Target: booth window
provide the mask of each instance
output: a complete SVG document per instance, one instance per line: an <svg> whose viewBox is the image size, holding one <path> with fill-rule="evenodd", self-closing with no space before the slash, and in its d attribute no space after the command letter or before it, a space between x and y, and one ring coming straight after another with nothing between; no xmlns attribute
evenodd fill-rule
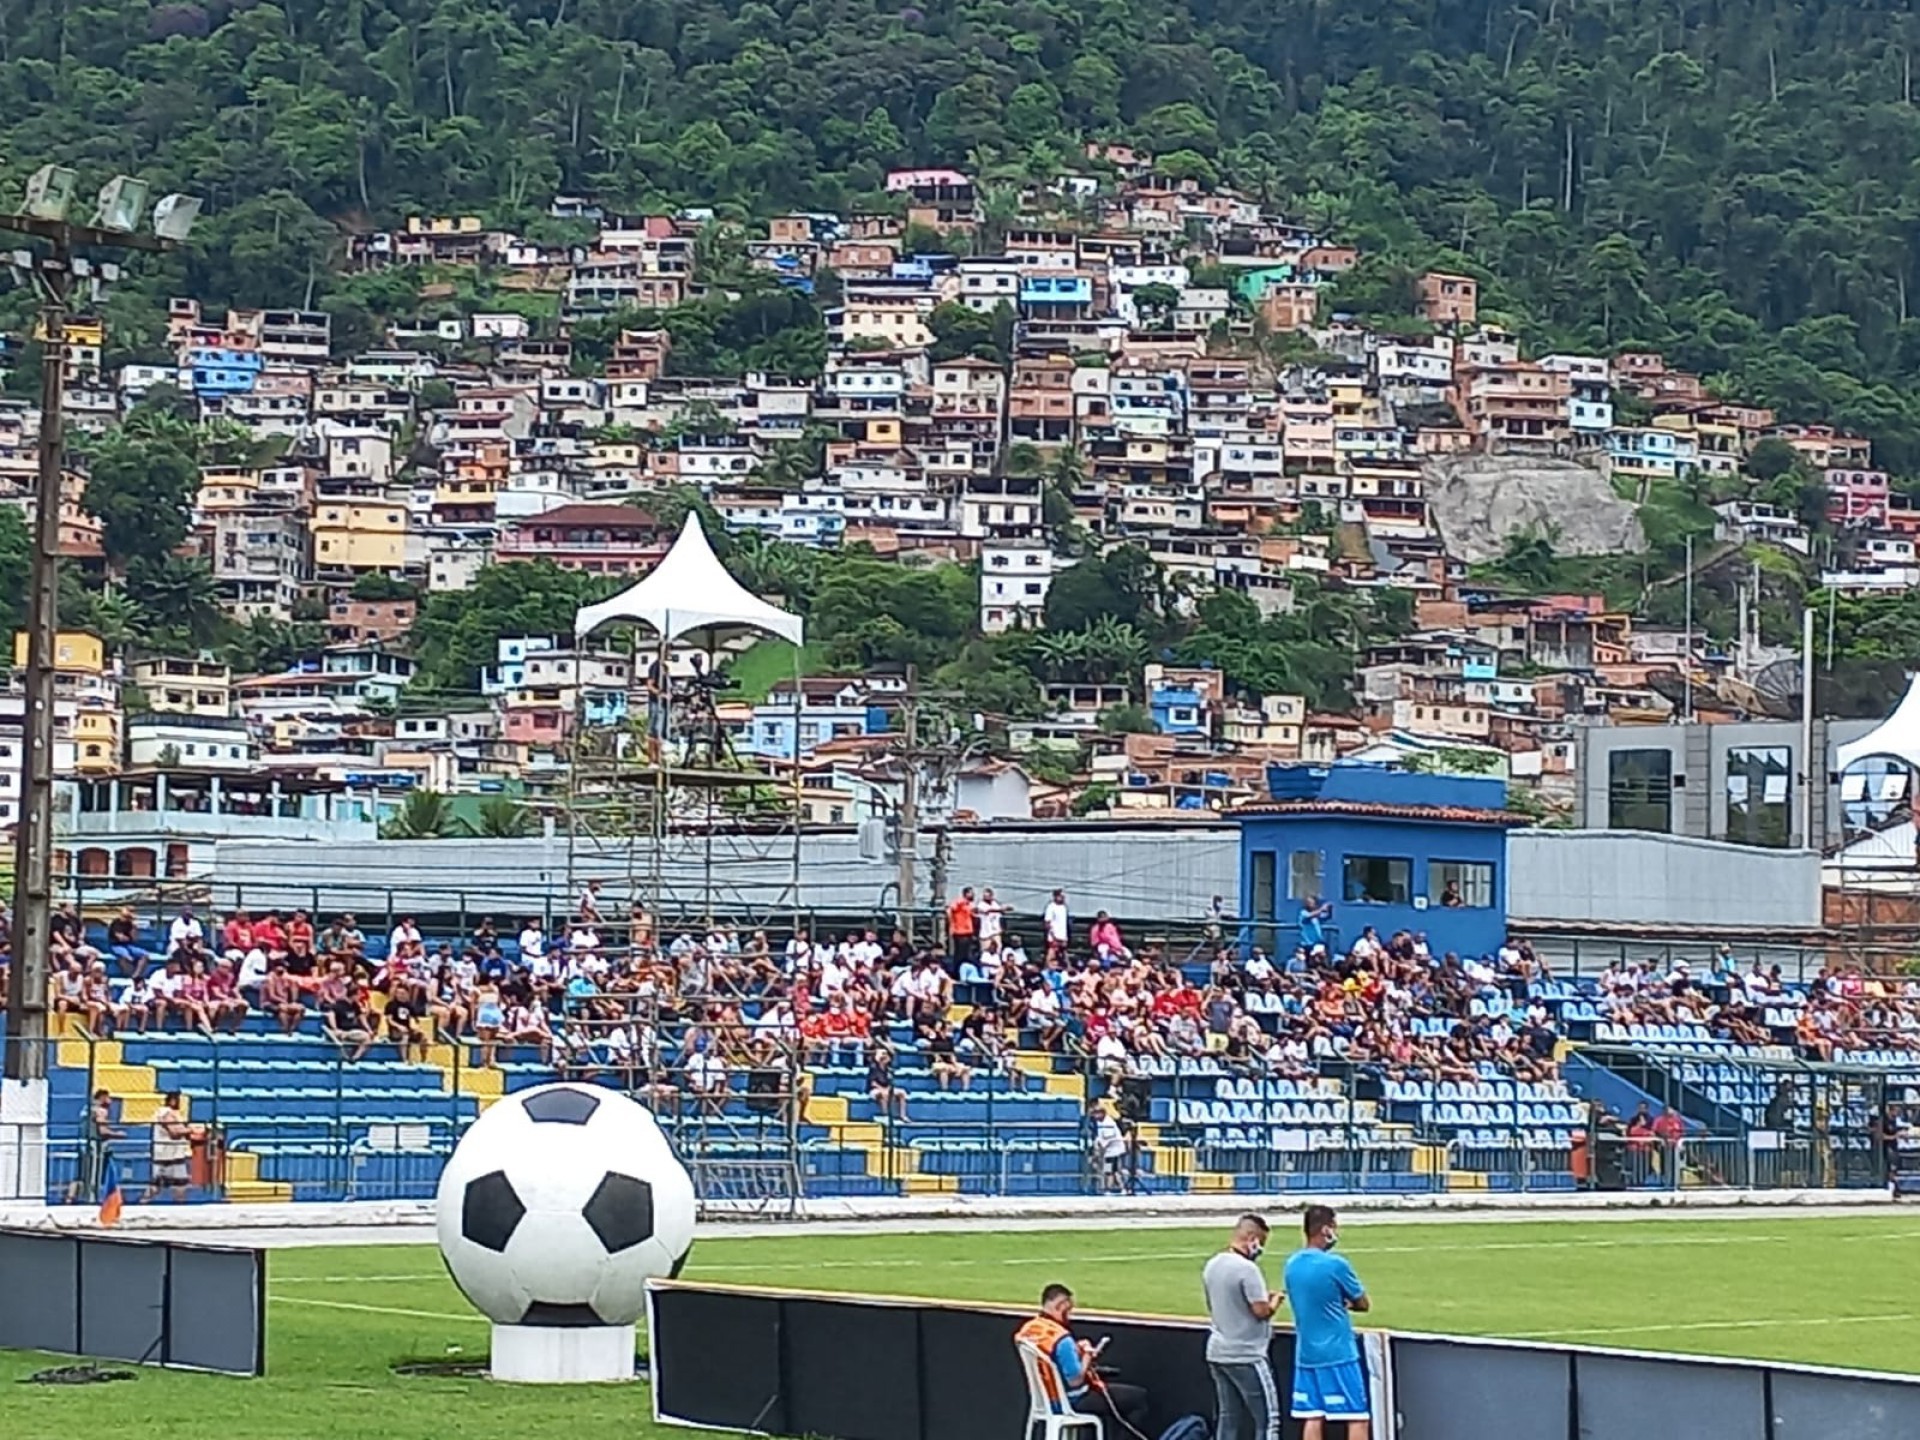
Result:
<svg viewBox="0 0 1920 1440"><path fill-rule="evenodd" d="M1428 901L1430 905L1451 908L1491 908L1494 903L1494 867L1491 863L1441 860L1430 860L1428 867Z"/></svg>
<svg viewBox="0 0 1920 1440"><path fill-rule="evenodd" d="M1288 898L1296 900L1319 899L1324 897L1322 865L1322 853L1316 850L1297 850L1290 853L1289 859Z"/></svg>
<svg viewBox="0 0 1920 1440"><path fill-rule="evenodd" d="M1411 860L1402 858L1349 855L1344 858L1344 899L1351 903L1367 903L1405 905L1411 904Z"/></svg>
<svg viewBox="0 0 1920 1440"><path fill-rule="evenodd" d="M1608 828L1668 833L1673 829L1671 815L1673 782L1671 753L1664 749L1615 750L1609 754Z"/></svg>
<svg viewBox="0 0 1920 1440"><path fill-rule="evenodd" d="M1726 792L1726 840L1747 845L1783 848L1790 844L1791 824L1792 754L1788 747L1737 747L1728 751L1725 780Z"/></svg>
<svg viewBox="0 0 1920 1440"><path fill-rule="evenodd" d="M1268 850L1255 850L1251 856L1251 901L1253 918L1268 920L1274 918L1276 911L1276 852Z"/></svg>

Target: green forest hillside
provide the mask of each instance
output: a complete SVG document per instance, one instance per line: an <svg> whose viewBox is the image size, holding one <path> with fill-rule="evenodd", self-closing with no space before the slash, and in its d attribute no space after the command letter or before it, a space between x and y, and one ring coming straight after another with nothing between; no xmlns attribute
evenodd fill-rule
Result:
<svg viewBox="0 0 1920 1440"><path fill-rule="evenodd" d="M238 303L324 301L341 229L452 209L525 224L556 190L590 191L627 210L668 203L835 209L877 198L887 168L920 161L969 165L1004 190L1075 165L1087 137L1148 146L1168 173L1222 178L1395 260L1460 264L1488 277L1490 305L1541 344L1663 347L1674 363L1725 378L1742 396L1869 432L1896 473L1920 475L1920 321L1911 318L1920 126L1911 73L1920 20L1896 0L1199 0L925 0L917 5L851 0L283 0L7 0L0 36L0 180L13 184L46 158L98 173L130 168L208 196L213 211L194 249L151 282Z"/></svg>

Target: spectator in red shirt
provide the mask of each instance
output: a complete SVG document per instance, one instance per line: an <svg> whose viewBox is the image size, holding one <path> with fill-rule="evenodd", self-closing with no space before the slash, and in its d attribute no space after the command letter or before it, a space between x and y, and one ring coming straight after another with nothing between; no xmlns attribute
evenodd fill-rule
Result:
<svg viewBox="0 0 1920 1440"><path fill-rule="evenodd" d="M286 932L276 912L270 910L261 920L255 923L253 937L255 945L264 952L269 961L284 957L287 953L287 939Z"/></svg>
<svg viewBox="0 0 1920 1440"><path fill-rule="evenodd" d="M1676 1109L1668 1107L1652 1123L1652 1133L1660 1143L1662 1168L1670 1175L1677 1175L1681 1141L1685 1136L1687 1128L1685 1120Z"/></svg>
<svg viewBox="0 0 1920 1440"><path fill-rule="evenodd" d="M242 960L256 945L254 927L245 910L237 910L230 917L223 928L222 948L229 957Z"/></svg>

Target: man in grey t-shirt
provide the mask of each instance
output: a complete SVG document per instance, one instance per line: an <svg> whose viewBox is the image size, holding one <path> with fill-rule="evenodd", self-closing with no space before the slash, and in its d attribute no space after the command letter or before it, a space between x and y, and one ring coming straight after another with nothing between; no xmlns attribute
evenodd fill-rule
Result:
<svg viewBox="0 0 1920 1440"><path fill-rule="evenodd" d="M1218 1411L1214 1440L1278 1440L1282 1412L1268 1358L1272 1318L1282 1304L1282 1296L1268 1289L1257 1263L1270 1230L1265 1220L1252 1214L1241 1216L1226 1249L1210 1258L1201 1277L1210 1319L1206 1356L1216 1389Z"/></svg>

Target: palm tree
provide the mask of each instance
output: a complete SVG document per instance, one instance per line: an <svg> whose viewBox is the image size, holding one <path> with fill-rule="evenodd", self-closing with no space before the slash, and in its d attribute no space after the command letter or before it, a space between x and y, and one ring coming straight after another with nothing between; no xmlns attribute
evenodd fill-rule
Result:
<svg viewBox="0 0 1920 1440"><path fill-rule="evenodd" d="M1145 637L1131 625L1104 615L1084 632L1084 666L1093 678L1105 681L1132 680L1150 657L1150 648Z"/></svg>
<svg viewBox="0 0 1920 1440"><path fill-rule="evenodd" d="M211 571L204 561L171 554L156 558L136 557L127 568L127 594L150 616L149 639L164 629L172 640L196 646L208 645L218 636L223 618L218 605L219 593Z"/></svg>
<svg viewBox="0 0 1920 1440"><path fill-rule="evenodd" d="M1038 669L1048 680L1061 681L1077 676L1084 668L1088 654L1087 636L1084 632L1072 631L1060 632L1050 631L1037 635L1032 644L1032 653Z"/></svg>
<svg viewBox="0 0 1920 1440"><path fill-rule="evenodd" d="M508 796L498 795L485 799L479 807L477 818L460 820L460 828L465 834L478 838L519 838L532 834L537 824L534 814L526 805Z"/></svg>
<svg viewBox="0 0 1920 1440"><path fill-rule="evenodd" d="M437 839L446 837L452 828L453 818L450 803L445 795L433 790L416 790L407 794L398 810L380 826L380 835L386 839Z"/></svg>
<svg viewBox="0 0 1920 1440"><path fill-rule="evenodd" d="M97 633L110 654L120 654L144 633L148 624L148 617L143 607L129 596L123 587L109 584L91 598L87 623Z"/></svg>

